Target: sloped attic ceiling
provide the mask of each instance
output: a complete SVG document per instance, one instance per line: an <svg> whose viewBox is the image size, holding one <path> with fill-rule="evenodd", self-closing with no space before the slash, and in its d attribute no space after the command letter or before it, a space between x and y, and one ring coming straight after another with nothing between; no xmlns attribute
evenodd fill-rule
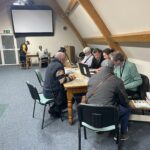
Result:
<svg viewBox="0 0 150 150"><path fill-rule="evenodd" d="M141 59L146 61L150 61L150 51L149 53L150 47L150 18L148 14L150 13L149 7L150 3L150 1L148 0L139 1L135 0L130 1L130 0L123 1L117 0L90 0L91 3L97 12L104 22L111 34L111 37L113 41L118 42L121 46L122 49L126 52L129 57L137 59ZM71 12L68 16L74 25L80 33L82 37L87 43L88 44L96 44L100 45L106 43L102 33L98 28L90 16L85 10L83 6L80 4ZM64 11L66 10L67 6L66 1L61 0L57 0L57 1ZM72 0L68 0L68 6L71 1ZM142 54L145 53L145 55Z"/></svg>

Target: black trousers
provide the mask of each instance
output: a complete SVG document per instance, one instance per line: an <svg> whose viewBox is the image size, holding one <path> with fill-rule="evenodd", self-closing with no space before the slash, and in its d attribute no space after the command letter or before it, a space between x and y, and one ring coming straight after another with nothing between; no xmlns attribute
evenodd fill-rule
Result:
<svg viewBox="0 0 150 150"><path fill-rule="evenodd" d="M50 113L55 116L58 116L59 118L61 111L61 110L65 109L67 106L67 97L66 92L63 86L61 86L59 91L47 91L43 90L43 93L46 98L54 98L54 104L50 107L49 112Z"/></svg>
<svg viewBox="0 0 150 150"><path fill-rule="evenodd" d="M129 100L136 99L141 99L140 96L140 94L136 91L126 90L126 91L128 95Z"/></svg>

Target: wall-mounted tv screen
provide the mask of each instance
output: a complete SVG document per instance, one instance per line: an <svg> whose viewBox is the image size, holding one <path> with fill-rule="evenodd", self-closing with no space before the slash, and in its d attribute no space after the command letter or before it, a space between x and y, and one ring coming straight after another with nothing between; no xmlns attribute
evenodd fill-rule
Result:
<svg viewBox="0 0 150 150"><path fill-rule="evenodd" d="M14 32L15 36L45 36L54 35L54 30L53 17L53 13L52 9L47 6L12 6L11 8L12 20Z"/></svg>

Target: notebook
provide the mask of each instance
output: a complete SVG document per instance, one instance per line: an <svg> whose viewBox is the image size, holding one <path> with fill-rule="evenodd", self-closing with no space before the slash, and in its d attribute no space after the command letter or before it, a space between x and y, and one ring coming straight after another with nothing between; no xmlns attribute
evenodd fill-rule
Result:
<svg viewBox="0 0 150 150"><path fill-rule="evenodd" d="M135 108L150 108L150 104L145 100L132 100L133 104L134 104Z"/></svg>

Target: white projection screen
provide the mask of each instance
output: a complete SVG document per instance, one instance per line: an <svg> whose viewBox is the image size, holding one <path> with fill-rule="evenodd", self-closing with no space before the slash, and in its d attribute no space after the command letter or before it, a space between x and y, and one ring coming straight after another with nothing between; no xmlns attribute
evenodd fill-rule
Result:
<svg viewBox="0 0 150 150"><path fill-rule="evenodd" d="M15 36L50 36L54 35L53 18L53 13L51 9L49 7L45 6L38 6L30 7L20 6L16 6L11 8L12 18L13 27Z"/></svg>

